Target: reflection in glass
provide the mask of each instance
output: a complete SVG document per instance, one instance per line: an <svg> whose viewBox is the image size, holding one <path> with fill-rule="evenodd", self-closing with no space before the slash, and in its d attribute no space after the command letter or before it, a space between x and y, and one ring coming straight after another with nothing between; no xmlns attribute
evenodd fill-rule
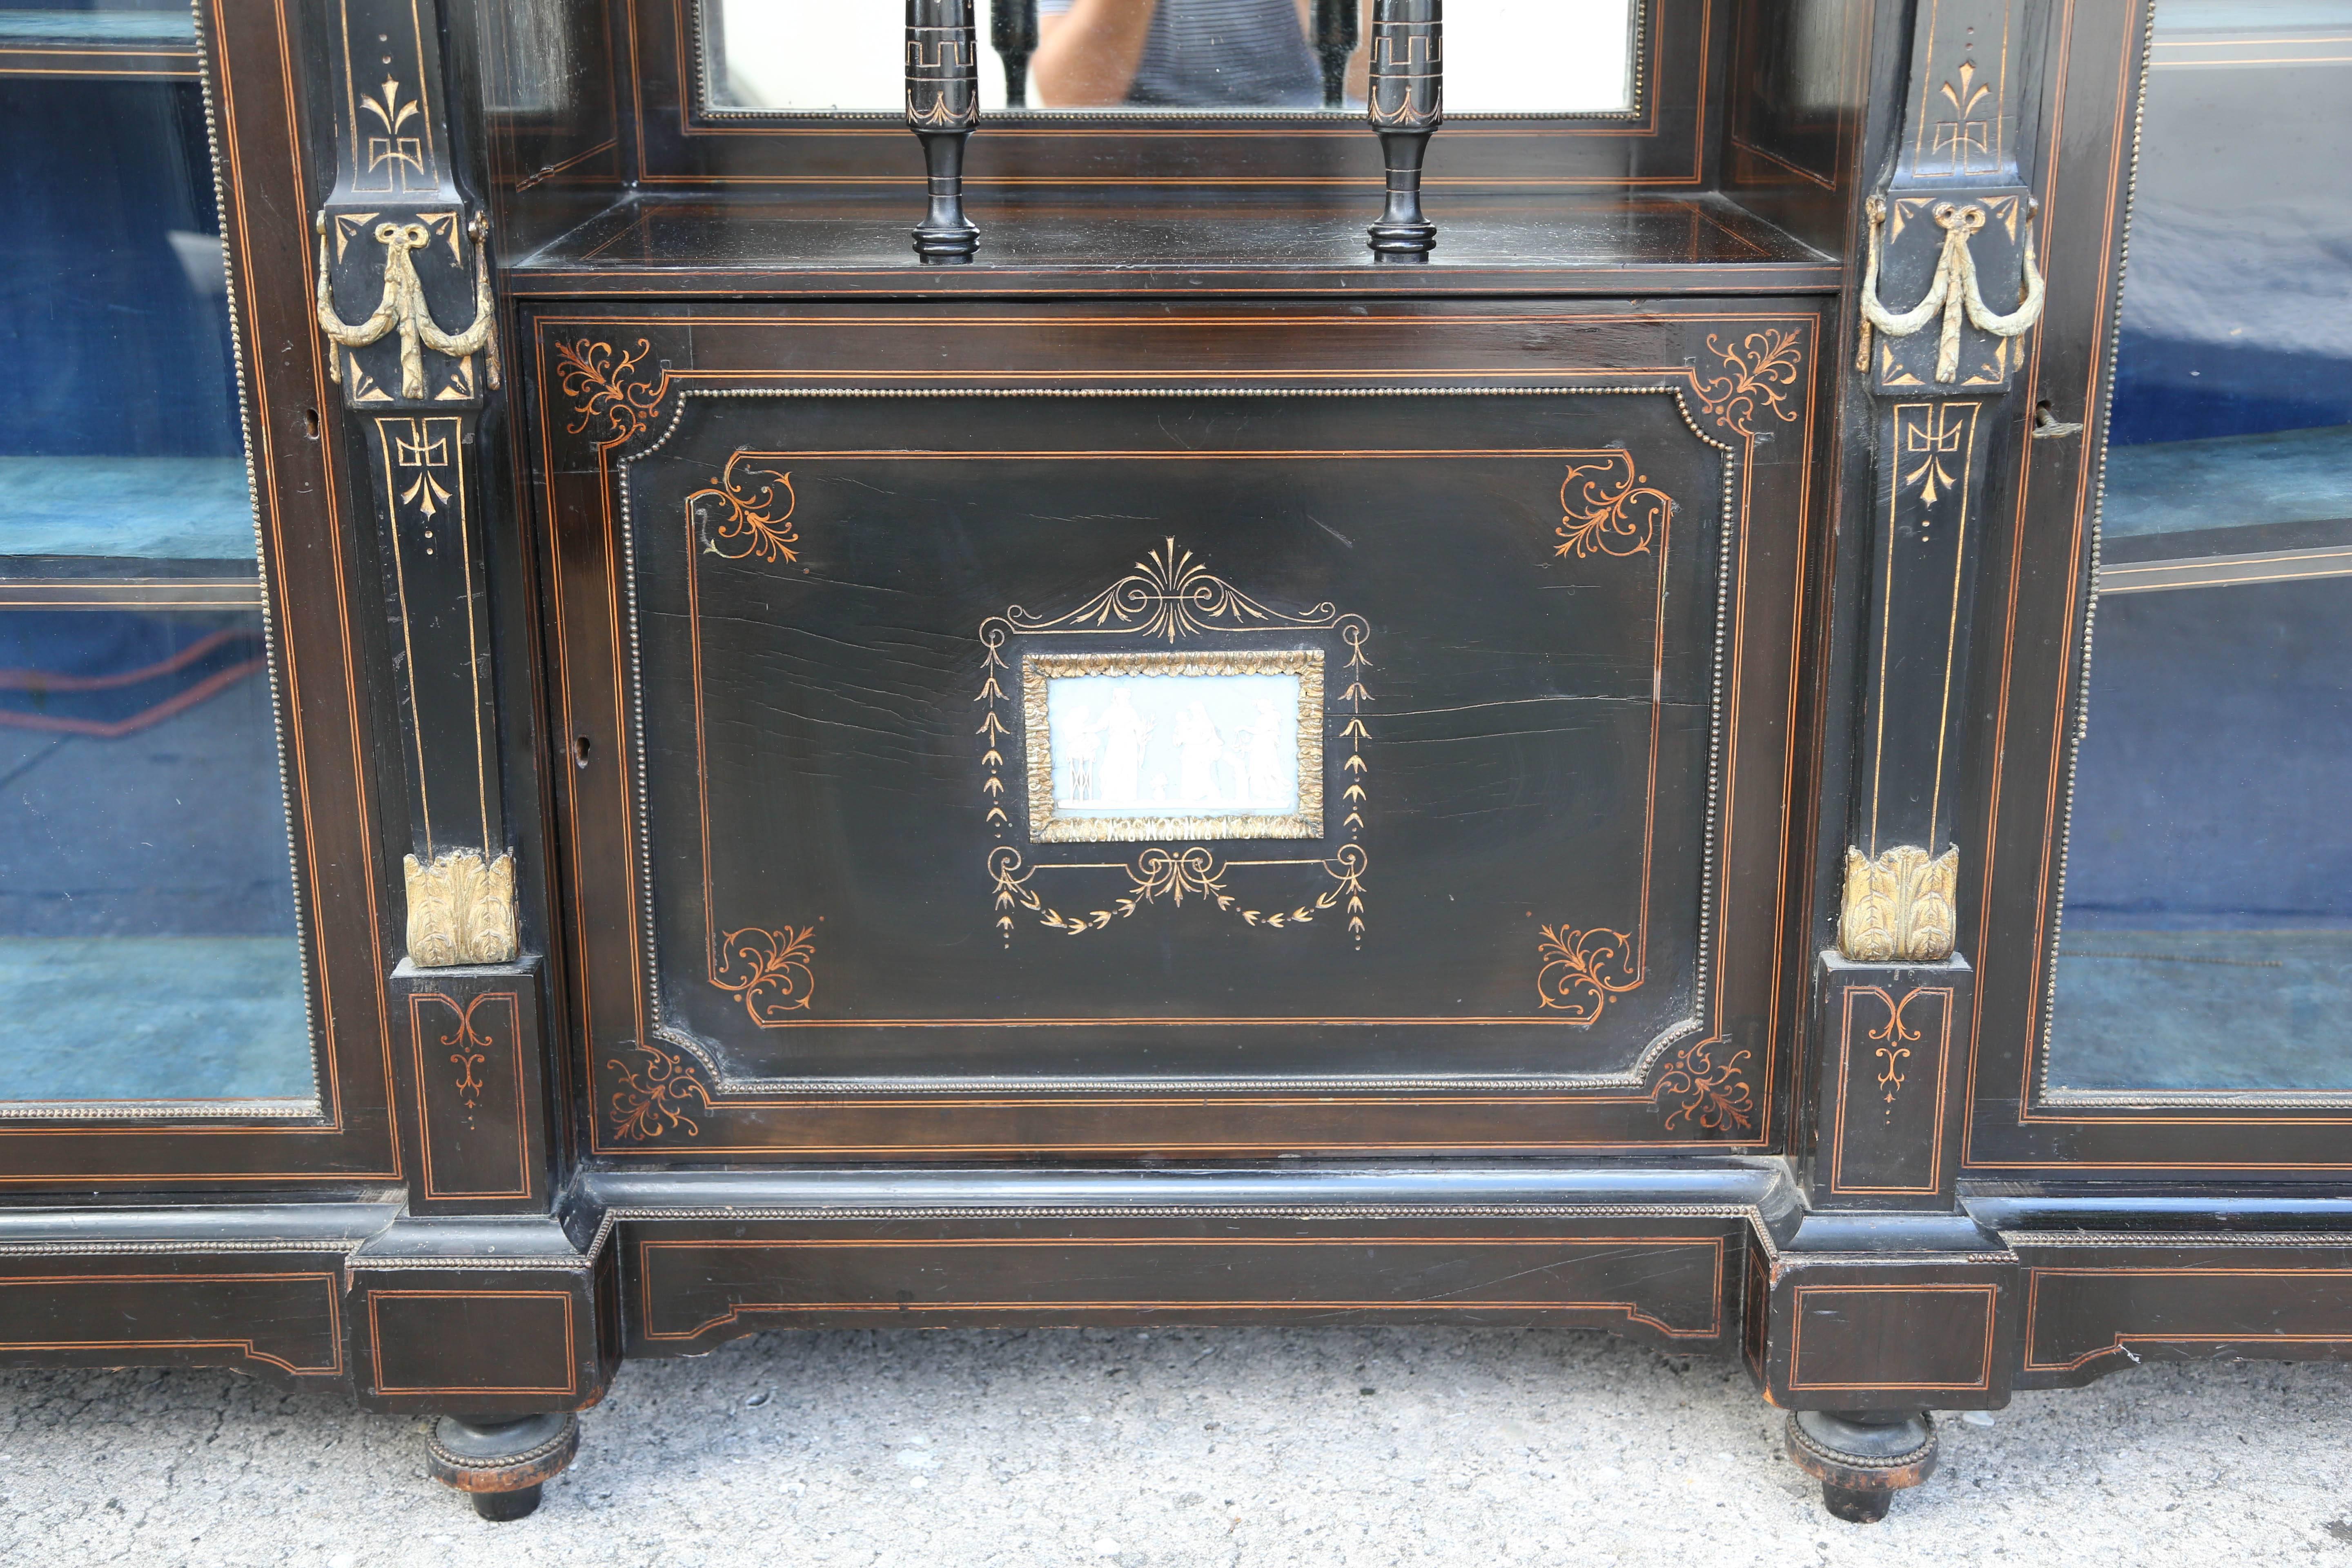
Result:
<svg viewBox="0 0 2352 1568"><path fill-rule="evenodd" d="M250 502L239 426L222 246L187 9L70 11L0 8L0 39L140 51L139 74L90 76L85 52L74 76L0 78L8 234L0 252L0 1100L309 1098L313 1079Z"/></svg>
<svg viewBox="0 0 2352 1568"><path fill-rule="evenodd" d="M1077 110L1364 111L1370 0L980 0L982 108ZM901 112L903 73L903 0L702 0L709 101L716 108L809 112ZM1445 16L1445 95L1449 113L1568 114L1630 110L1634 0L1457 0ZM1008 58L1021 91L1007 95Z"/></svg>
<svg viewBox="0 0 2352 1568"><path fill-rule="evenodd" d="M2104 504L2087 718L2074 793L2047 1078L2053 1089L2352 1090L2352 815L2343 805L2352 772L2352 194L2340 167L2352 123L2352 4L2345 0L2165 0L2158 5L2136 184Z"/></svg>

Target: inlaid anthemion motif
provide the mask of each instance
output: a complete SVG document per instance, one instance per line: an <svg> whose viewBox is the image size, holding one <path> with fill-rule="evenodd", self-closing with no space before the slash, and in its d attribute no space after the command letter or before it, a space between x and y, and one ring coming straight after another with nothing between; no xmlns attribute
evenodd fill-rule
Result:
<svg viewBox="0 0 2352 1568"><path fill-rule="evenodd" d="M1717 1059L1715 1049L1728 1043L1722 1036L1697 1041L1683 1047L1656 1089L1660 1103L1673 1102L1661 1125L1669 1131L1684 1121L1704 1131L1745 1132L1752 1123L1753 1090L1742 1072L1752 1053L1743 1047Z"/></svg>
<svg viewBox="0 0 2352 1568"><path fill-rule="evenodd" d="M675 1130L688 1137L698 1136L699 1125L685 1110L691 1105L710 1110L709 1094L684 1058L649 1043L640 1043L634 1048L644 1060L633 1066L621 1058L609 1059L606 1066L619 1075L619 1086L610 1098L614 1135L624 1142L651 1142Z"/></svg>
<svg viewBox="0 0 2352 1568"><path fill-rule="evenodd" d="M1564 519L1556 531L1562 542L1556 549L1556 555L1581 557L1597 554L1623 557L1647 552L1674 513L1674 501L1663 491L1649 486L1630 453L1619 448L1572 454L1559 494Z"/></svg>
<svg viewBox="0 0 2352 1568"><path fill-rule="evenodd" d="M1611 999L1639 988L1644 976L1633 956L1633 938L1626 932L1600 929L1581 931L1564 926L1541 926L1538 956L1543 960L1538 988L1539 1007L1562 1013L1566 1022L1580 1024L1596 1023Z"/></svg>
<svg viewBox="0 0 2352 1568"><path fill-rule="evenodd" d="M691 492L686 499L687 512L704 552L731 561L753 557L771 563L794 563L799 537L790 522L797 503L790 472L743 465L747 453L739 451L730 458L721 475L714 476L709 487Z"/></svg>
<svg viewBox="0 0 2352 1568"><path fill-rule="evenodd" d="M1723 374L1696 381L1697 396L1709 414L1742 436L1753 436L1752 424L1768 412L1780 422L1793 423L1799 416L1787 398L1800 389L1804 362L1796 328L1771 328L1748 334L1736 345L1725 342L1718 334L1709 333L1706 347L1723 364Z"/></svg>
<svg viewBox="0 0 2352 1568"><path fill-rule="evenodd" d="M1071 866L1029 866L1014 846L997 846L988 857L999 930L1009 937L1016 908L1036 915L1039 924L1074 937L1108 928L1114 921L1130 918L1144 905L1162 900L1180 908L1188 897L1234 916L1247 925L1275 929L1311 923L1318 913L1343 907L1350 932L1361 937L1362 880L1369 858L1361 846L1349 843L1326 860L1218 860L1207 847L1195 845L1179 852L1155 847L1142 851L1132 862ZM1291 867L1318 865L1334 884L1310 900L1284 910L1251 907L1229 889L1225 876L1233 867ZM1117 870L1128 878L1128 890L1104 908L1066 913L1046 903L1030 884L1040 870Z"/></svg>
<svg viewBox="0 0 2352 1568"><path fill-rule="evenodd" d="M1883 1116L1889 1118L1906 1078L1905 1065L1912 1055L1910 1047L1921 1041L1921 1031L1905 1025L1904 1012L1920 992L1915 988L1896 1003L1885 990L1874 987L1867 992L1878 997L1888 1012L1885 1026L1867 1032L1866 1038L1874 1045L1874 1058L1879 1064L1876 1081L1883 1094Z"/></svg>
<svg viewBox="0 0 2352 1568"><path fill-rule="evenodd" d="M814 1001L814 926L796 929L788 926L779 930L745 928L720 934L711 959L710 984L739 997L754 1024L763 1027L775 1026L792 1013L809 1010Z"/></svg>
<svg viewBox="0 0 2352 1568"><path fill-rule="evenodd" d="M1957 846L1934 858L1917 846L1899 846L1874 858L1853 847L1847 849L1839 947L1843 957L1863 963L1933 963L1948 959L1953 950L1958 858Z"/></svg>
<svg viewBox="0 0 2352 1568"><path fill-rule="evenodd" d="M1339 829L1353 840L1364 828L1368 625L1326 602L1298 613L1277 609L1236 588L1170 538L1124 576L1066 613L1044 616L1016 605L982 623L982 683L978 692L983 822L1001 837L1012 826L1005 778L1009 752L1022 751L1034 842L1322 837L1327 678L1322 649L1236 647L1224 638L1316 632L1336 635L1345 647ZM1035 861L1002 844L987 858L999 932L1009 943L1018 910L1066 935L1102 930L1149 905L1196 900L1254 926L1281 930L1339 910L1359 943L1363 933L1365 851L1352 842L1332 856L1219 859L1203 847L1155 847L1125 861ZM1126 679L1204 682L1182 694L1164 723L1174 752L1156 800L1140 762L1148 736L1161 721L1111 688ZM1216 648L1194 653L1022 654L1020 709L1008 690L1013 639L1099 637L1180 644L1196 638L1222 639ZM1330 884L1293 900L1272 904L1234 892L1225 878L1234 870L1314 869ZM1121 873L1125 893L1066 913L1033 884L1046 872ZM1054 761L1054 685L1056 680L1107 682L1102 695L1070 690L1063 762ZM1286 703L1244 682L1294 680ZM1212 707L1239 703L1242 717L1221 724Z"/></svg>
<svg viewBox="0 0 2352 1568"><path fill-rule="evenodd" d="M650 342L641 338L633 351L623 353L605 342L583 338L575 342L555 342L559 387L572 400L577 418L566 427L568 434L578 435L601 427L603 434L591 437L600 449L621 445L641 435L668 386L668 371L656 366L650 374L641 369L650 352Z"/></svg>
<svg viewBox="0 0 2352 1568"><path fill-rule="evenodd" d="M496 1001L512 1005L512 996L506 994L480 994L468 998L461 1005L453 998L435 994L456 1016L457 1028L438 1039L440 1047L450 1051L448 1062L459 1069L452 1083L452 1089L461 1098L469 1112L478 1109L479 1098L486 1086L476 1072L486 1064L493 1041L474 1026L474 1013L485 1001Z"/></svg>
<svg viewBox="0 0 2352 1568"><path fill-rule="evenodd" d="M508 963L514 957L518 944L511 855L487 859L476 850L445 852L427 863L412 855L404 858L407 949L411 960L423 968Z"/></svg>

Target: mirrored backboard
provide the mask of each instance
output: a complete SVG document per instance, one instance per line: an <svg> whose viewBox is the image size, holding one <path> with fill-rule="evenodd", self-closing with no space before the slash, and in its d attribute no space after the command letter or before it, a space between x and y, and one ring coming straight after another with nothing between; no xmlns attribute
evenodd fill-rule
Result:
<svg viewBox="0 0 2352 1568"><path fill-rule="evenodd" d="M982 112L1110 113L1170 112L1362 114L1367 85L1370 0L979 0ZM904 91L902 0L701 0L704 100L711 110L785 113L900 113ZM1623 113L1635 109L1633 65L1643 0L1457 0L1444 18L1444 92L1448 114L1563 115Z"/></svg>

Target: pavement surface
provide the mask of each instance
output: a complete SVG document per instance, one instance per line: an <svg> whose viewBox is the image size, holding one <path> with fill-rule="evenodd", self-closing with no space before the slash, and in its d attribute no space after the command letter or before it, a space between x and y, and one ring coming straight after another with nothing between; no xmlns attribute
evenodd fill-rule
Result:
<svg viewBox="0 0 2352 1568"><path fill-rule="evenodd" d="M0 1561L49 1564L756 1564L1156 1568L1160 1565L1620 1564L2338 1563L2352 1567L2352 1367L2217 1363L2142 1366L2084 1390L2023 1394L1988 1426L1944 1416L1942 1469L1875 1527L1833 1522L1781 1451L1780 1424L1734 1367L1562 1330L1296 1329L772 1333L695 1360L630 1363L604 1405L584 1415L581 1456L528 1521L488 1525L424 1474L418 1420L356 1414L346 1397L210 1372L0 1373Z"/></svg>

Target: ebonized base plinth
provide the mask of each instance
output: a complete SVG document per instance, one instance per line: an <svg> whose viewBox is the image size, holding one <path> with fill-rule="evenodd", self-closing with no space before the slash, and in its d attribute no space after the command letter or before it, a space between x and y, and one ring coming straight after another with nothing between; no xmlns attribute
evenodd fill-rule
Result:
<svg viewBox="0 0 2352 1568"><path fill-rule="evenodd" d="M440 1417L427 1439L428 1468L436 1479L470 1495L477 1513L486 1521L503 1521L524 1518L538 1508L544 1483L567 1467L577 1453L579 1427L575 1414L562 1412L501 1420L485 1420L456 1415Z"/></svg>
<svg viewBox="0 0 2352 1568"><path fill-rule="evenodd" d="M1822 1482L1824 1505L1834 1517L1852 1523L1874 1523L1886 1517L1894 1492L1923 1483L1935 1469L1938 1444L1932 1418L1927 1412L1846 1412L1801 1411L1790 1414L1785 1433L1788 1453L1800 1468Z"/></svg>

